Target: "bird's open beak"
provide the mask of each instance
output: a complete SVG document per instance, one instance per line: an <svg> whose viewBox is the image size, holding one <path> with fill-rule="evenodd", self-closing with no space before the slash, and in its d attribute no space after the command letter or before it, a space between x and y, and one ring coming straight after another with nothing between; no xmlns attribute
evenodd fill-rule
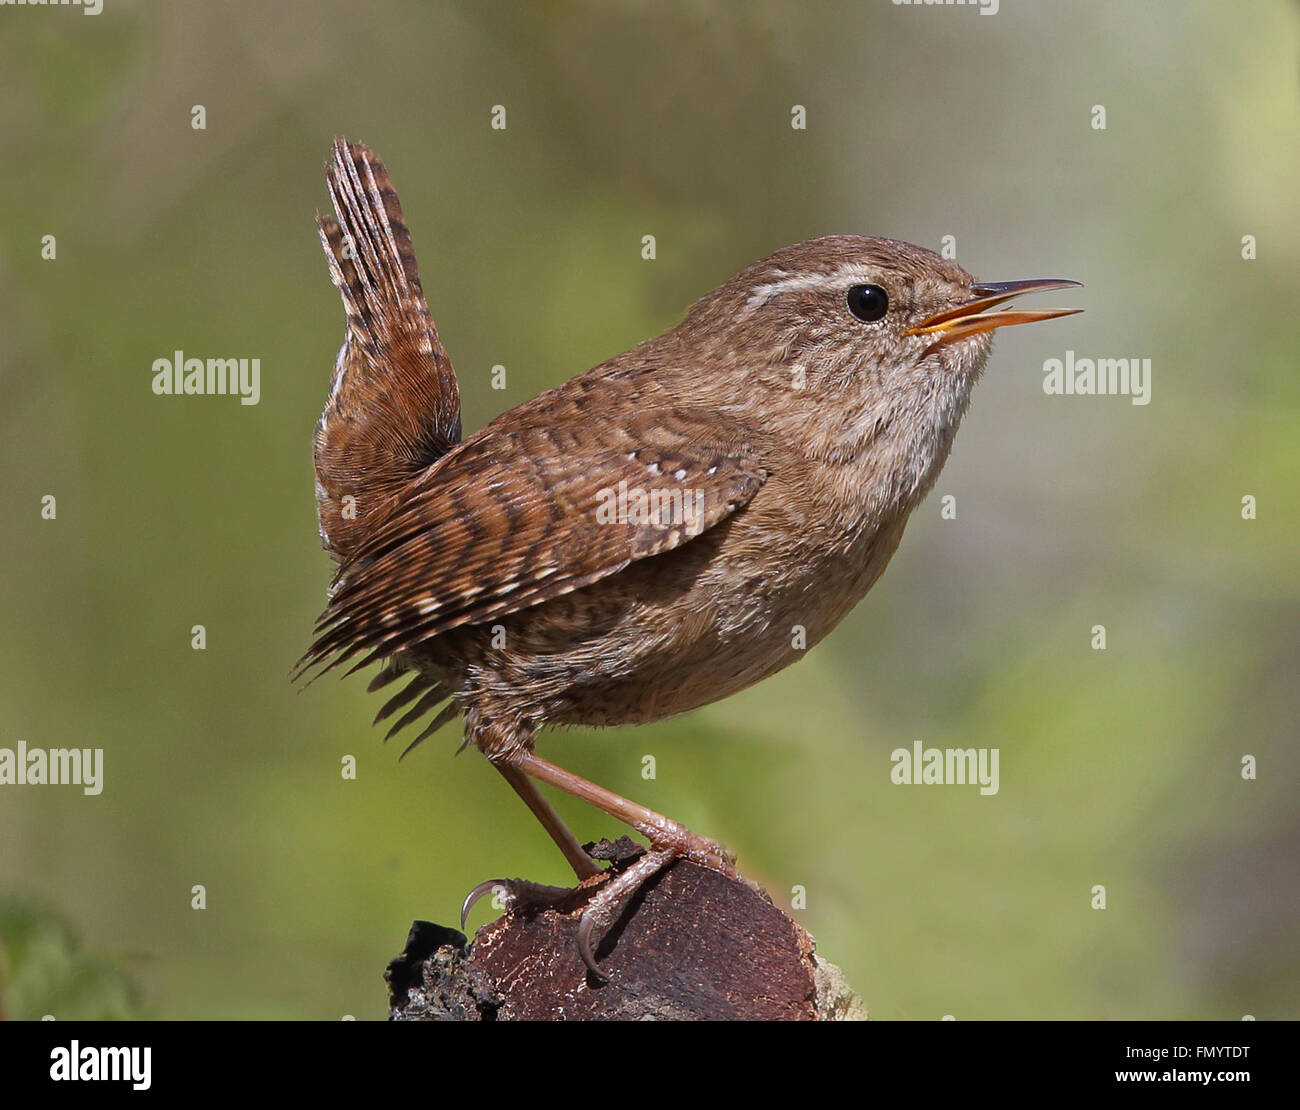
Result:
<svg viewBox="0 0 1300 1110"><path fill-rule="evenodd" d="M932 315L920 324L906 330L904 335L935 335L935 346L1001 327L1067 316L1082 311L1077 309L1036 310L1012 309L989 313L984 311L1022 294L1080 287L1081 283L1062 279L1030 279L1010 282L976 282L970 288L977 296L967 302Z"/></svg>

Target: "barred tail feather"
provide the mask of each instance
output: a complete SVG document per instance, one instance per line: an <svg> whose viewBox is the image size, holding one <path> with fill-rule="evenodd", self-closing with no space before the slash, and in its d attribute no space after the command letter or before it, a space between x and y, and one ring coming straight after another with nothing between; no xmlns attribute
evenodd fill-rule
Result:
<svg viewBox="0 0 1300 1110"><path fill-rule="evenodd" d="M410 236L392 182L380 159L365 146L336 140L326 178L336 216L318 216L318 227L331 278L342 298L346 321L346 340L336 359L329 396L317 427L314 444L318 509L322 542L339 563L346 560L391 497L460 440L460 405L456 378L424 299Z"/></svg>

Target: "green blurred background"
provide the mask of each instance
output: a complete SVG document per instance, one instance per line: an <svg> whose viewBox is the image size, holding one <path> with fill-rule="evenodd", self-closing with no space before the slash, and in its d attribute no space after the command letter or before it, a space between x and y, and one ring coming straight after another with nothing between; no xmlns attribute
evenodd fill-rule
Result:
<svg viewBox="0 0 1300 1110"><path fill-rule="evenodd" d="M983 279L1072 276L1085 315L1002 334L944 474L876 590L806 662L729 701L652 728L550 734L545 755L727 842L782 904L806 887L801 919L880 1019L1297 1017L1300 462L1297 391L1297 8L1281 3L1002 3L1000 12L858 3L145 3L105 0L105 9L0 9L0 536L0 746L105 748L105 789L0 786L0 976L10 1017L382 1018L385 967L416 917L451 924L466 889L497 874L567 882L563 860L499 777L448 728L402 764L369 723L380 702L356 679L294 690L286 674L307 643L331 570L317 540L309 443L344 327L313 227L331 137L362 139L384 156L404 202L431 307L460 376L466 429L675 323L688 303L744 265L792 241L833 231L888 235L936 248L952 234L960 262ZM154 396L151 364L174 352L261 359L262 402ZM1152 358L1152 401L1043 395L1041 364L1069 348L1081 356ZM893 786L889 754L912 744L999 747L1002 789ZM612 820L562 798L557 806L584 839L619 832ZM957 497L957 520L940 519L940 495ZM190 649L192 625L207 626L207 650ZM1092 625L1107 626L1107 650L1090 649ZM1241 236L1257 236L1258 259L1241 259ZM57 496L57 520L40 519L43 495ZM507 130L488 127L495 104L507 106ZM490 388L492 365L507 367L507 390ZM1258 498L1258 520L1242 521L1244 494ZM1242 756L1258 758L1258 780L1242 780ZM207 909L190 909L192 885L206 886Z"/></svg>

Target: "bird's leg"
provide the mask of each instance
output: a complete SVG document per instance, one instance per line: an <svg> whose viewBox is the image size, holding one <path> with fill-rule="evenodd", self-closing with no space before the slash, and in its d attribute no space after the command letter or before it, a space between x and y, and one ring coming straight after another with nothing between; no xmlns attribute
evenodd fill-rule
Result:
<svg viewBox="0 0 1300 1110"><path fill-rule="evenodd" d="M525 774L537 778L589 803L633 828L649 839L653 848L671 849L674 856L680 856L734 878L741 878L734 868L735 856L718 842L695 834L683 825L553 764L530 751L515 754L512 760L514 767Z"/></svg>
<svg viewBox="0 0 1300 1110"><path fill-rule="evenodd" d="M602 869L583 849L576 838L540 791L535 782L513 766L505 763L491 761L538 819L569 862L580 881L602 873ZM461 912L462 931L473 906L488 893L498 893L509 908L522 904L532 906L552 906L573 894L569 889L533 883L520 879L492 879L479 884L470 891L463 902Z"/></svg>
<svg viewBox="0 0 1300 1110"><path fill-rule="evenodd" d="M514 765L519 771L548 783L593 805L635 829L651 841L651 849L625 871L612 877L594 894L580 917L577 934L579 953L585 965L598 979L608 979L596 964L592 943L593 935L610 927L638 889L677 857L683 857L742 881L757 890L757 886L734 870L735 856L719 843L694 833L683 825L553 764L526 750L514 757Z"/></svg>
<svg viewBox="0 0 1300 1110"><path fill-rule="evenodd" d="M528 806L552 838L572 867L580 881L600 873L601 869L583 849L576 838L530 778L515 767L507 763L493 761L494 765Z"/></svg>
<svg viewBox="0 0 1300 1110"><path fill-rule="evenodd" d="M583 800L632 827L650 840L651 848L625 870L613 875L595 891L580 915L577 933L578 952L587 968L600 979L608 979L595 963L592 938L612 925L637 890L676 858L683 857L759 889L734 869L735 856L717 841L702 837L677 822L545 760L525 749L493 762L547 830L582 880L601 873L531 780L541 780ZM574 892L519 880L495 880L482 883L467 895L462 911L462 929L471 906L480 898L493 891L499 892L508 906L555 906Z"/></svg>

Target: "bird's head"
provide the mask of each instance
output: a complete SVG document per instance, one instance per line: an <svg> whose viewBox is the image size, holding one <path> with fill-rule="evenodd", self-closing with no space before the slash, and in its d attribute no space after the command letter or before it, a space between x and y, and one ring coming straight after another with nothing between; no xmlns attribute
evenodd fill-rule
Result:
<svg viewBox="0 0 1300 1110"><path fill-rule="evenodd" d="M955 263L929 250L900 241L858 236L828 236L791 245L744 269L696 303L681 326L698 335L706 332L734 350L802 368L808 385L832 388L868 383L890 387L915 383L918 371L973 380L988 354L995 328L1069 315L1077 309L999 309L1017 295L1076 287L1078 282L1050 279L981 283Z"/></svg>
<svg viewBox="0 0 1300 1110"><path fill-rule="evenodd" d="M911 435L910 423L917 423L917 435L932 430L950 437L989 354L994 329L1072 314L1076 309L1022 309L1001 307L1017 295L1075 287L1078 282L1050 279L981 283L952 261L926 249L895 240L857 236L830 236L793 244L742 270L697 302L673 334L697 357L707 351L707 360L729 384L732 404L760 408L824 454L853 453L889 426Z"/></svg>

